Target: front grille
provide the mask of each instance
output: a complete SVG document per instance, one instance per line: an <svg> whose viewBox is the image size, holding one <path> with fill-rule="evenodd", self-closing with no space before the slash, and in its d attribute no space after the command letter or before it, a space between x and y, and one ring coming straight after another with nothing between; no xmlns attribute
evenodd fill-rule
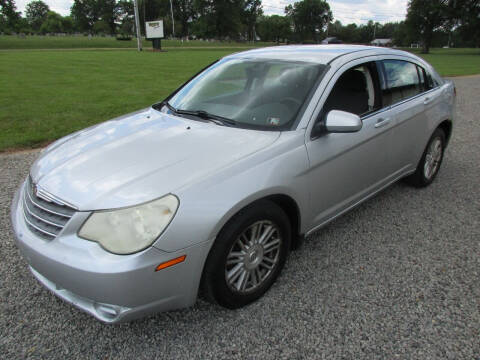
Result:
<svg viewBox="0 0 480 360"><path fill-rule="evenodd" d="M55 199L51 199L47 196L39 197L29 176L24 189L23 203L24 215L24 219L29 229L38 236L46 240L53 240L61 231L76 211L75 210Z"/></svg>

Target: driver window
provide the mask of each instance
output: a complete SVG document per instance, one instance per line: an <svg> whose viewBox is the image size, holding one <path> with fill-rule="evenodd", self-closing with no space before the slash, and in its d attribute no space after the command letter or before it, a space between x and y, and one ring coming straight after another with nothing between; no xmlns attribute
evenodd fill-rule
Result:
<svg viewBox="0 0 480 360"><path fill-rule="evenodd" d="M324 118L331 110L338 110L347 112L362 116L376 109L378 102L375 96L375 83L374 78L376 74L373 70L372 63L368 63L348 70L340 76L325 103L322 111Z"/></svg>

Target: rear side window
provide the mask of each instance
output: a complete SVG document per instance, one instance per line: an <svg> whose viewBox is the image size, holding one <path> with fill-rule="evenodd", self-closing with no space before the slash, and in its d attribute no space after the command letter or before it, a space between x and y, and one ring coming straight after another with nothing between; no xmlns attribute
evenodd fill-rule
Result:
<svg viewBox="0 0 480 360"><path fill-rule="evenodd" d="M417 95L422 91L420 80L416 65L412 63L400 60L384 60L383 63L384 71L386 79L386 83L382 89L383 103L384 106L388 106Z"/></svg>
<svg viewBox="0 0 480 360"><path fill-rule="evenodd" d="M423 68L419 66L417 66L417 68L420 80L421 91L423 92L428 90L429 89L427 84L426 81L426 77L425 72Z"/></svg>
<svg viewBox="0 0 480 360"><path fill-rule="evenodd" d="M427 87L428 89L432 89L438 87L439 85L438 83L427 70L426 72L426 81Z"/></svg>

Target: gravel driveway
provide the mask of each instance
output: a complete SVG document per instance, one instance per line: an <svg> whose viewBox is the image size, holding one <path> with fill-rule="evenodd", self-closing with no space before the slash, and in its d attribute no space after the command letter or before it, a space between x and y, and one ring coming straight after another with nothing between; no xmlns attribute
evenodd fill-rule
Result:
<svg viewBox="0 0 480 360"><path fill-rule="evenodd" d="M58 299L38 284L29 272L14 243L9 222L9 207L14 191L26 174L37 152L0 155L0 359L35 358L130 359L149 358L300 359L304 358L395 359L480 359L480 77L456 78L458 101L456 126L443 166L435 183L427 189L417 190L398 183L308 238L302 248L292 254L282 276L263 299L243 309L231 311L199 301L193 308L163 314L130 323L113 326L105 325Z"/></svg>

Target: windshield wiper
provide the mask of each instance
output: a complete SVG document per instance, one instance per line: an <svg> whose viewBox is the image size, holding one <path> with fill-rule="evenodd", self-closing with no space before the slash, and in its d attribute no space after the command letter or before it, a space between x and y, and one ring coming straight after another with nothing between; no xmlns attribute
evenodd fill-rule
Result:
<svg viewBox="0 0 480 360"><path fill-rule="evenodd" d="M188 110L176 109L175 113L185 115L190 115L199 117L203 119L212 121L218 124L223 125L227 124L233 126L237 124L235 120L234 120L217 115L201 110Z"/></svg>
<svg viewBox="0 0 480 360"><path fill-rule="evenodd" d="M158 104L154 104L152 107L159 110L162 106L167 106L168 109L177 114L184 115L188 115L195 116L201 118L205 120L209 120L217 124L222 125L228 124L229 125L234 126L237 124L235 120L224 117L217 115L201 110L188 110L178 109L174 107L167 101L164 101Z"/></svg>
<svg viewBox="0 0 480 360"><path fill-rule="evenodd" d="M168 101L162 101L162 102L152 105L152 109L153 108L156 110L160 111L163 106L167 106L172 112L177 112L177 108L176 110L173 106L172 107Z"/></svg>

